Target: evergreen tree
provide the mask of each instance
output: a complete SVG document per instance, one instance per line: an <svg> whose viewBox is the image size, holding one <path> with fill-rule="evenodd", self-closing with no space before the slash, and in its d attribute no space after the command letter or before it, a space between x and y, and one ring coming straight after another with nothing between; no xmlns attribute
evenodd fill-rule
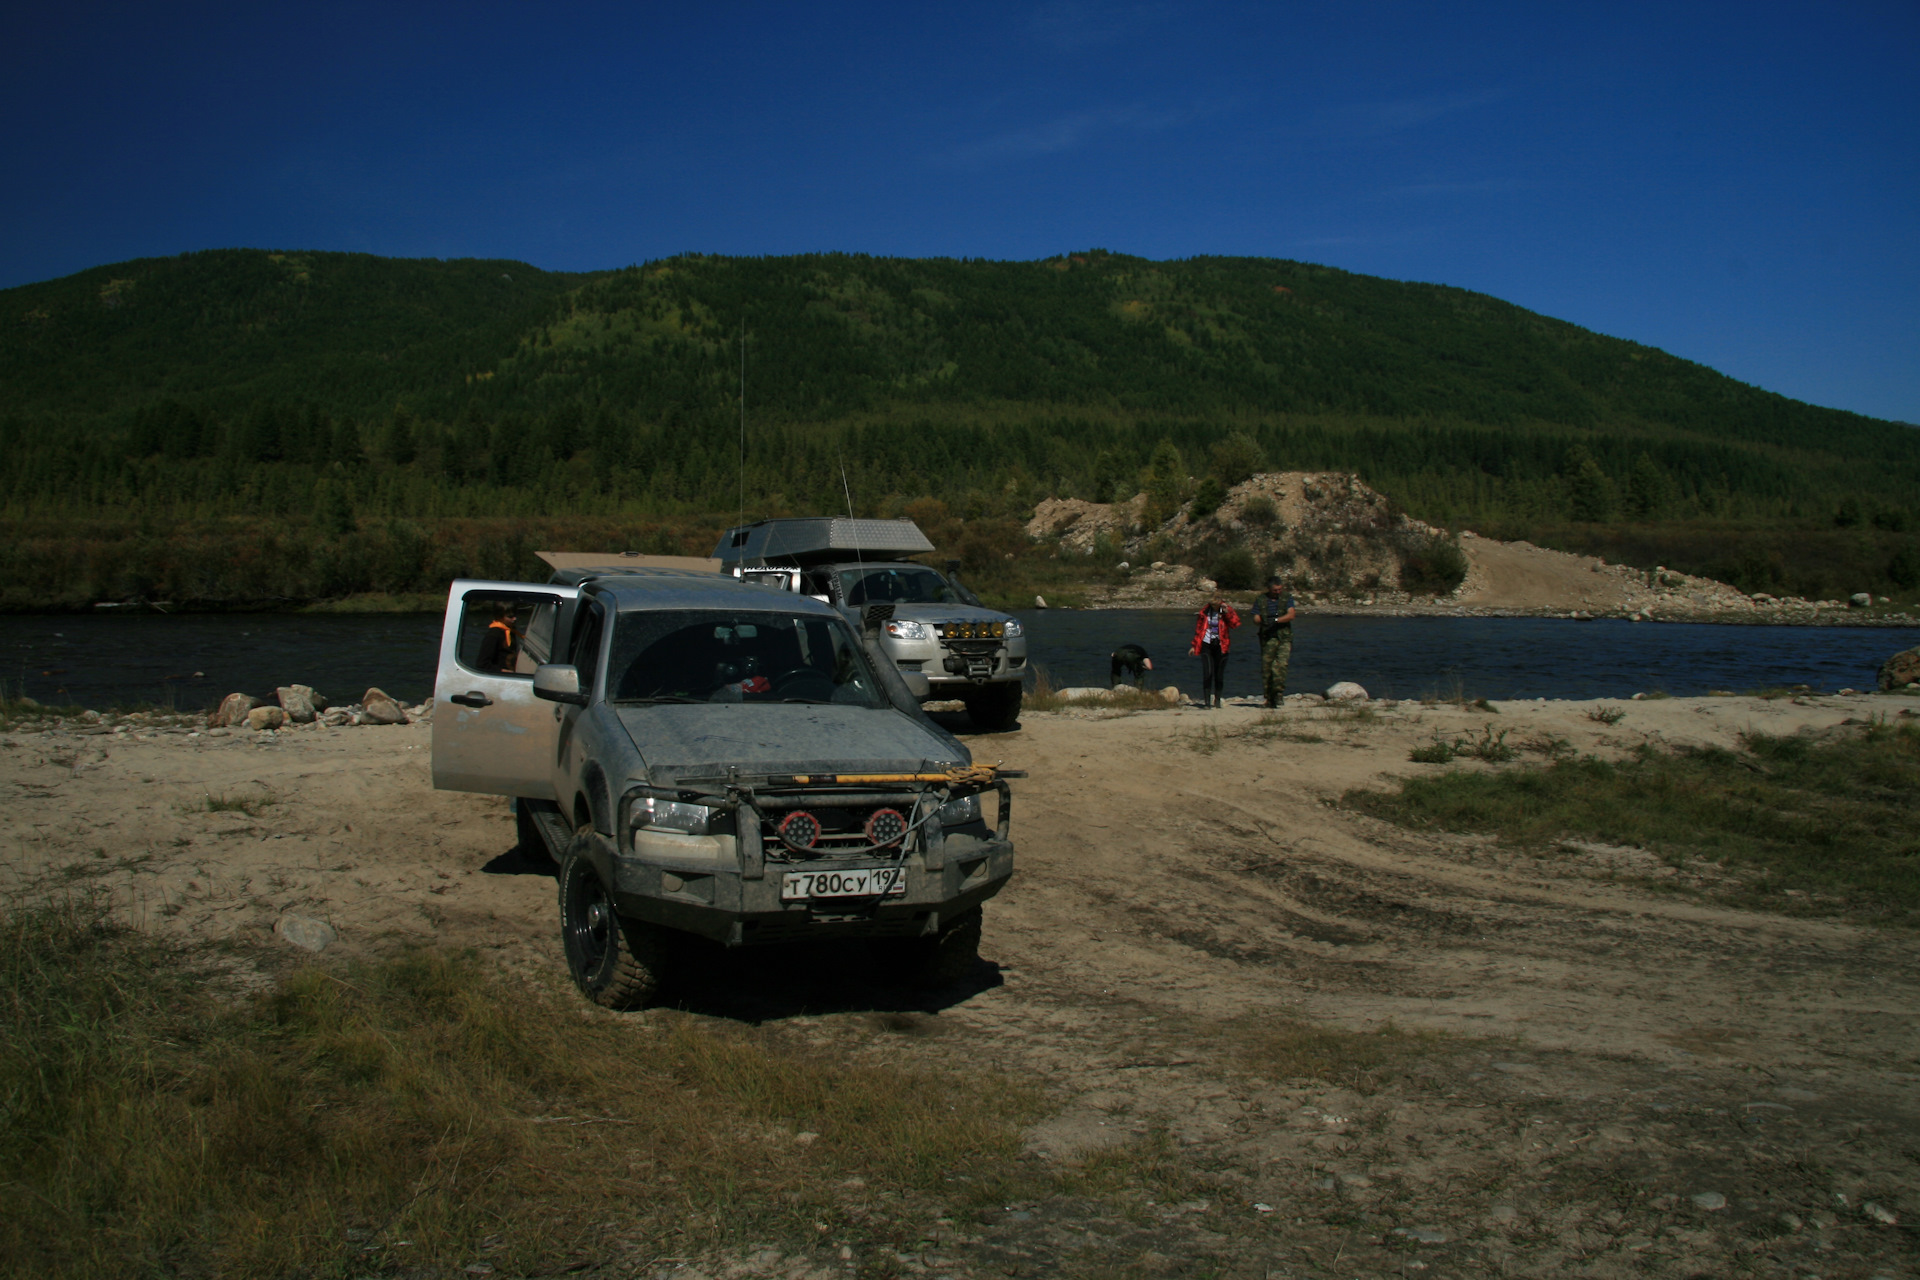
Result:
<svg viewBox="0 0 1920 1280"><path fill-rule="evenodd" d="M402 405L396 404L382 427L379 451L383 459L389 463L403 466L414 462L417 455L416 423L412 414Z"/></svg>
<svg viewBox="0 0 1920 1280"><path fill-rule="evenodd" d="M1568 484L1569 511L1576 520L1600 522L1610 519L1616 503L1613 483L1598 463L1583 446L1575 445L1567 452L1570 474Z"/></svg>
<svg viewBox="0 0 1920 1280"><path fill-rule="evenodd" d="M1668 474L1643 450L1635 458L1628 479L1628 508L1633 515L1643 519L1657 518L1665 513L1674 500L1673 484Z"/></svg>
<svg viewBox="0 0 1920 1280"><path fill-rule="evenodd" d="M1214 444L1210 454L1210 473L1223 485L1229 487L1240 483L1263 469L1266 464L1265 456L1257 440L1243 432L1237 432Z"/></svg>
<svg viewBox="0 0 1920 1280"><path fill-rule="evenodd" d="M1155 528L1173 516L1181 505L1186 478L1185 467L1179 451L1170 439L1163 438L1152 452L1145 486L1148 496L1144 518L1149 529Z"/></svg>
<svg viewBox="0 0 1920 1280"><path fill-rule="evenodd" d="M355 532L357 525L352 497L344 483L322 479L315 489L313 525L318 533L331 538L338 538Z"/></svg>

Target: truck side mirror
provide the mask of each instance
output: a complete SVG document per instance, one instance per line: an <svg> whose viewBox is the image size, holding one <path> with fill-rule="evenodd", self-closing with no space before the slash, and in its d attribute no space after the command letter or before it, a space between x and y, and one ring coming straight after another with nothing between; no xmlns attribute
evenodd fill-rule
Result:
<svg viewBox="0 0 1920 1280"><path fill-rule="evenodd" d="M568 664L542 664L536 668L533 678L533 693L537 698L562 703L585 706L589 699L588 693L581 691L578 668Z"/></svg>

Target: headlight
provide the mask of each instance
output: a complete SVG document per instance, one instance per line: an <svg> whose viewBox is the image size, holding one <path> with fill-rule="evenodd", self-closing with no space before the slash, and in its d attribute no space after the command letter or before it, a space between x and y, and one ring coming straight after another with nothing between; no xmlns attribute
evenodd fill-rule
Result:
<svg viewBox="0 0 1920 1280"><path fill-rule="evenodd" d="M714 810L708 806L648 797L637 800L632 809L631 825L635 828L650 827L698 835L706 835Z"/></svg>
<svg viewBox="0 0 1920 1280"><path fill-rule="evenodd" d="M1005 624L1004 635L1008 638L1016 638L1023 635L1022 624L1016 619L1009 618Z"/></svg>
<svg viewBox="0 0 1920 1280"><path fill-rule="evenodd" d="M943 826L957 826L979 821L981 817L980 795L974 794L950 801L940 807L938 811L939 820Z"/></svg>
<svg viewBox="0 0 1920 1280"><path fill-rule="evenodd" d="M911 641L925 641L932 638L930 630L924 622L909 620L889 620L884 624L886 633L894 638Z"/></svg>

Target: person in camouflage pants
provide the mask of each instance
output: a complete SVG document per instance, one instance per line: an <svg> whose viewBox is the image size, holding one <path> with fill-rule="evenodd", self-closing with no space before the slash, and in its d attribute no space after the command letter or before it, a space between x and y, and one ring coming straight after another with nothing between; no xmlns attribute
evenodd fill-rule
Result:
<svg viewBox="0 0 1920 1280"><path fill-rule="evenodd" d="M1266 707L1277 707L1284 694L1292 642L1292 624L1296 617L1296 608L1290 585L1277 575L1269 579L1267 593L1256 602L1254 613L1261 652L1261 666Z"/></svg>

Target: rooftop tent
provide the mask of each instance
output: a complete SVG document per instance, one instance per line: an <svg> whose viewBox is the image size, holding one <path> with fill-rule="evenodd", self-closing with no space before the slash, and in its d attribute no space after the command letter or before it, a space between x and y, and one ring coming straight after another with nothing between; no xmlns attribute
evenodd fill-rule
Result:
<svg viewBox="0 0 1920 1280"><path fill-rule="evenodd" d="M815 564L861 556L902 557L933 551L933 545L911 520L895 519L819 518L769 519L726 531L713 553L725 567L758 564Z"/></svg>
<svg viewBox="0 0 1920 1280"><path fill-rule="evenodd" d="M718 573L722 571L722 564L717 559L683 556L647 555L631 552L603 552L595 553L560 551L536 551L535 555L556 571L591 569L613 572L643 568L658 569L678 569L699 572Z"/></svg>

